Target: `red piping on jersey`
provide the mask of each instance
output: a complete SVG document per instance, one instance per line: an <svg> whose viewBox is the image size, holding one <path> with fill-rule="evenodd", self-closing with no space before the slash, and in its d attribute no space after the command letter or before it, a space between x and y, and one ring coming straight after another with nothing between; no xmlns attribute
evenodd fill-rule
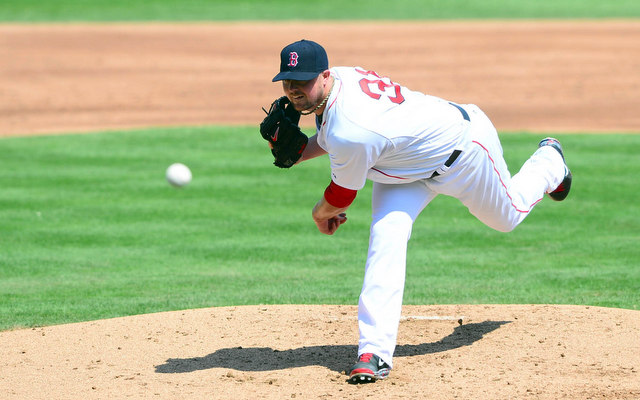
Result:
<svg viewBox="0 0 640 400"><path fill-rule="evenodd" d="M388 177L404 180L409 178L400 177L387 174L383 172L378 169L374 168L371 168L371 169L384 175Z"/></svg>
<svg viewBox="0 0 640 400"><path fill-rule="evenodd" d="M339 82L339 85L338 92L335 97L333 101L329 104L323 112L324 114L324 111L328 111L334 104L335 103L342 88L342 82ZM323 127L326 123L327 122L325 118L322 124ZM335 79L334 77L334 81L335 83Z"/></svg>
<svg viewBox="0 0 640 400"><path fill-rule="evenodd" d="M493 168L506 192L507 195L511 201L512 206L517 212L524 213L529 213L536 204L542 200L542 197L536 201L530 206L529 210L521 210L515 205L511 196L508 191L506 186L503 181L501 176L497 169L496 169L494 161L489 152L482 144L476 141L472 141L481 147L487 154L493 166Z"/></svg>
<svg viewBox="0 0 640 400"><path fill-rule="evenodd" d="M349 206L354 200L357 194L357 190L349 189L338 185L331 181L324 193L324 197L327 202L331 205L338 208L344 208Z"/></svg>

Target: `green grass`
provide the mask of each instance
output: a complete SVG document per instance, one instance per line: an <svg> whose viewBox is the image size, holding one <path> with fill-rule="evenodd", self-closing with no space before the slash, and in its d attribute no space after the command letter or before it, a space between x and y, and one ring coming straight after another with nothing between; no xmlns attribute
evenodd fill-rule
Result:
<svg viewBox="0 0 640 400"><path fill-rule="evenodd" d="M183 128L1 139L0 208L0 330L170 310L227 305L304 303L313 304L356 304L362 281L370 217L370 185L358 195L349 213L350 219L333 238L318 234L309 215L329 180L327 159L321 158L286 171L271 166L271 157L255 128ZM477 221L454 198L438 197L416 222L409 250L405 304L516 303L581 304L640 309L640 252L637 242L640 235L640 207L637 201L640 170L640 135L561 135L576 180L570 198L564 202L542 201L523 224L510 234L494 232ZM535 148L539 135L505 133L502 137L508 163L514 172ZM166 166L180 160L191 167L195 179L184 189L174 189L163 180Z"/></svg>
<svg viewBox="0 0 640 400"><path fill-rule="evenodd" d="M330 0L297 2L286 0L216 0L212 1L196 0L3 0L0 4L0 21L11 22L43 22L54 21L61 22L84 21L222 21L245 20L312 20L325 19L338 20L369 19L373 20L386 19L428 19L545 18L632 18L640 16L640 3L636 0L454 0L354 0L350 1Z"/></svg>

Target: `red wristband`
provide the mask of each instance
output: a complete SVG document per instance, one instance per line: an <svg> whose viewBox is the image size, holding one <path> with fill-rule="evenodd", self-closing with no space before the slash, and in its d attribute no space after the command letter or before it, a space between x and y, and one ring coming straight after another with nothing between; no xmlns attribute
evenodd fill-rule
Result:
<svg viewBox="0 0 640 400"><path fill-rule="evenodd" d="M331 205L338 208L344 208L349 206L354 200L358 191L345 188L336 184L332 180L324 192L324 197L327 202Z"/></svg>

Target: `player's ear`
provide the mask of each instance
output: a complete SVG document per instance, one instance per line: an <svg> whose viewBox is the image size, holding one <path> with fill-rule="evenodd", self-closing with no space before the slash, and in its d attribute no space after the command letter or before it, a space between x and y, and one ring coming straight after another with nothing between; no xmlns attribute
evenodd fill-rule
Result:
<svg viewBox="0 0 640 400"><path fill-rule="evenodd" d="M328 70L324 70L320 75L321 76L323 80L325 85L326 85L329 83L329 79L331 75L330 72L330 70L326 69Z"/></svg>

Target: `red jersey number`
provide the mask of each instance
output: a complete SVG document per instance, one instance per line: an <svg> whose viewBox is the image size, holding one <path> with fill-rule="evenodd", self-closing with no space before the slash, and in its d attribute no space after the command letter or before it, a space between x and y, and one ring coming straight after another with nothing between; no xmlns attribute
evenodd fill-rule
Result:
<svg viewBox="0 0 640 400"><path fill-rule="evenodd" d="M401 93L401 86L393 82L388 78L379 76L375 71L367 71L356 69L359 73L367 76L369 78L363 78L358 82L363 92L373 99L379 100L384 95L392 102L396 104L401 104L405 100ZM387 92L387 88L392 88L393 95ZM376 92L373 91L377 88Z"/></svg>

